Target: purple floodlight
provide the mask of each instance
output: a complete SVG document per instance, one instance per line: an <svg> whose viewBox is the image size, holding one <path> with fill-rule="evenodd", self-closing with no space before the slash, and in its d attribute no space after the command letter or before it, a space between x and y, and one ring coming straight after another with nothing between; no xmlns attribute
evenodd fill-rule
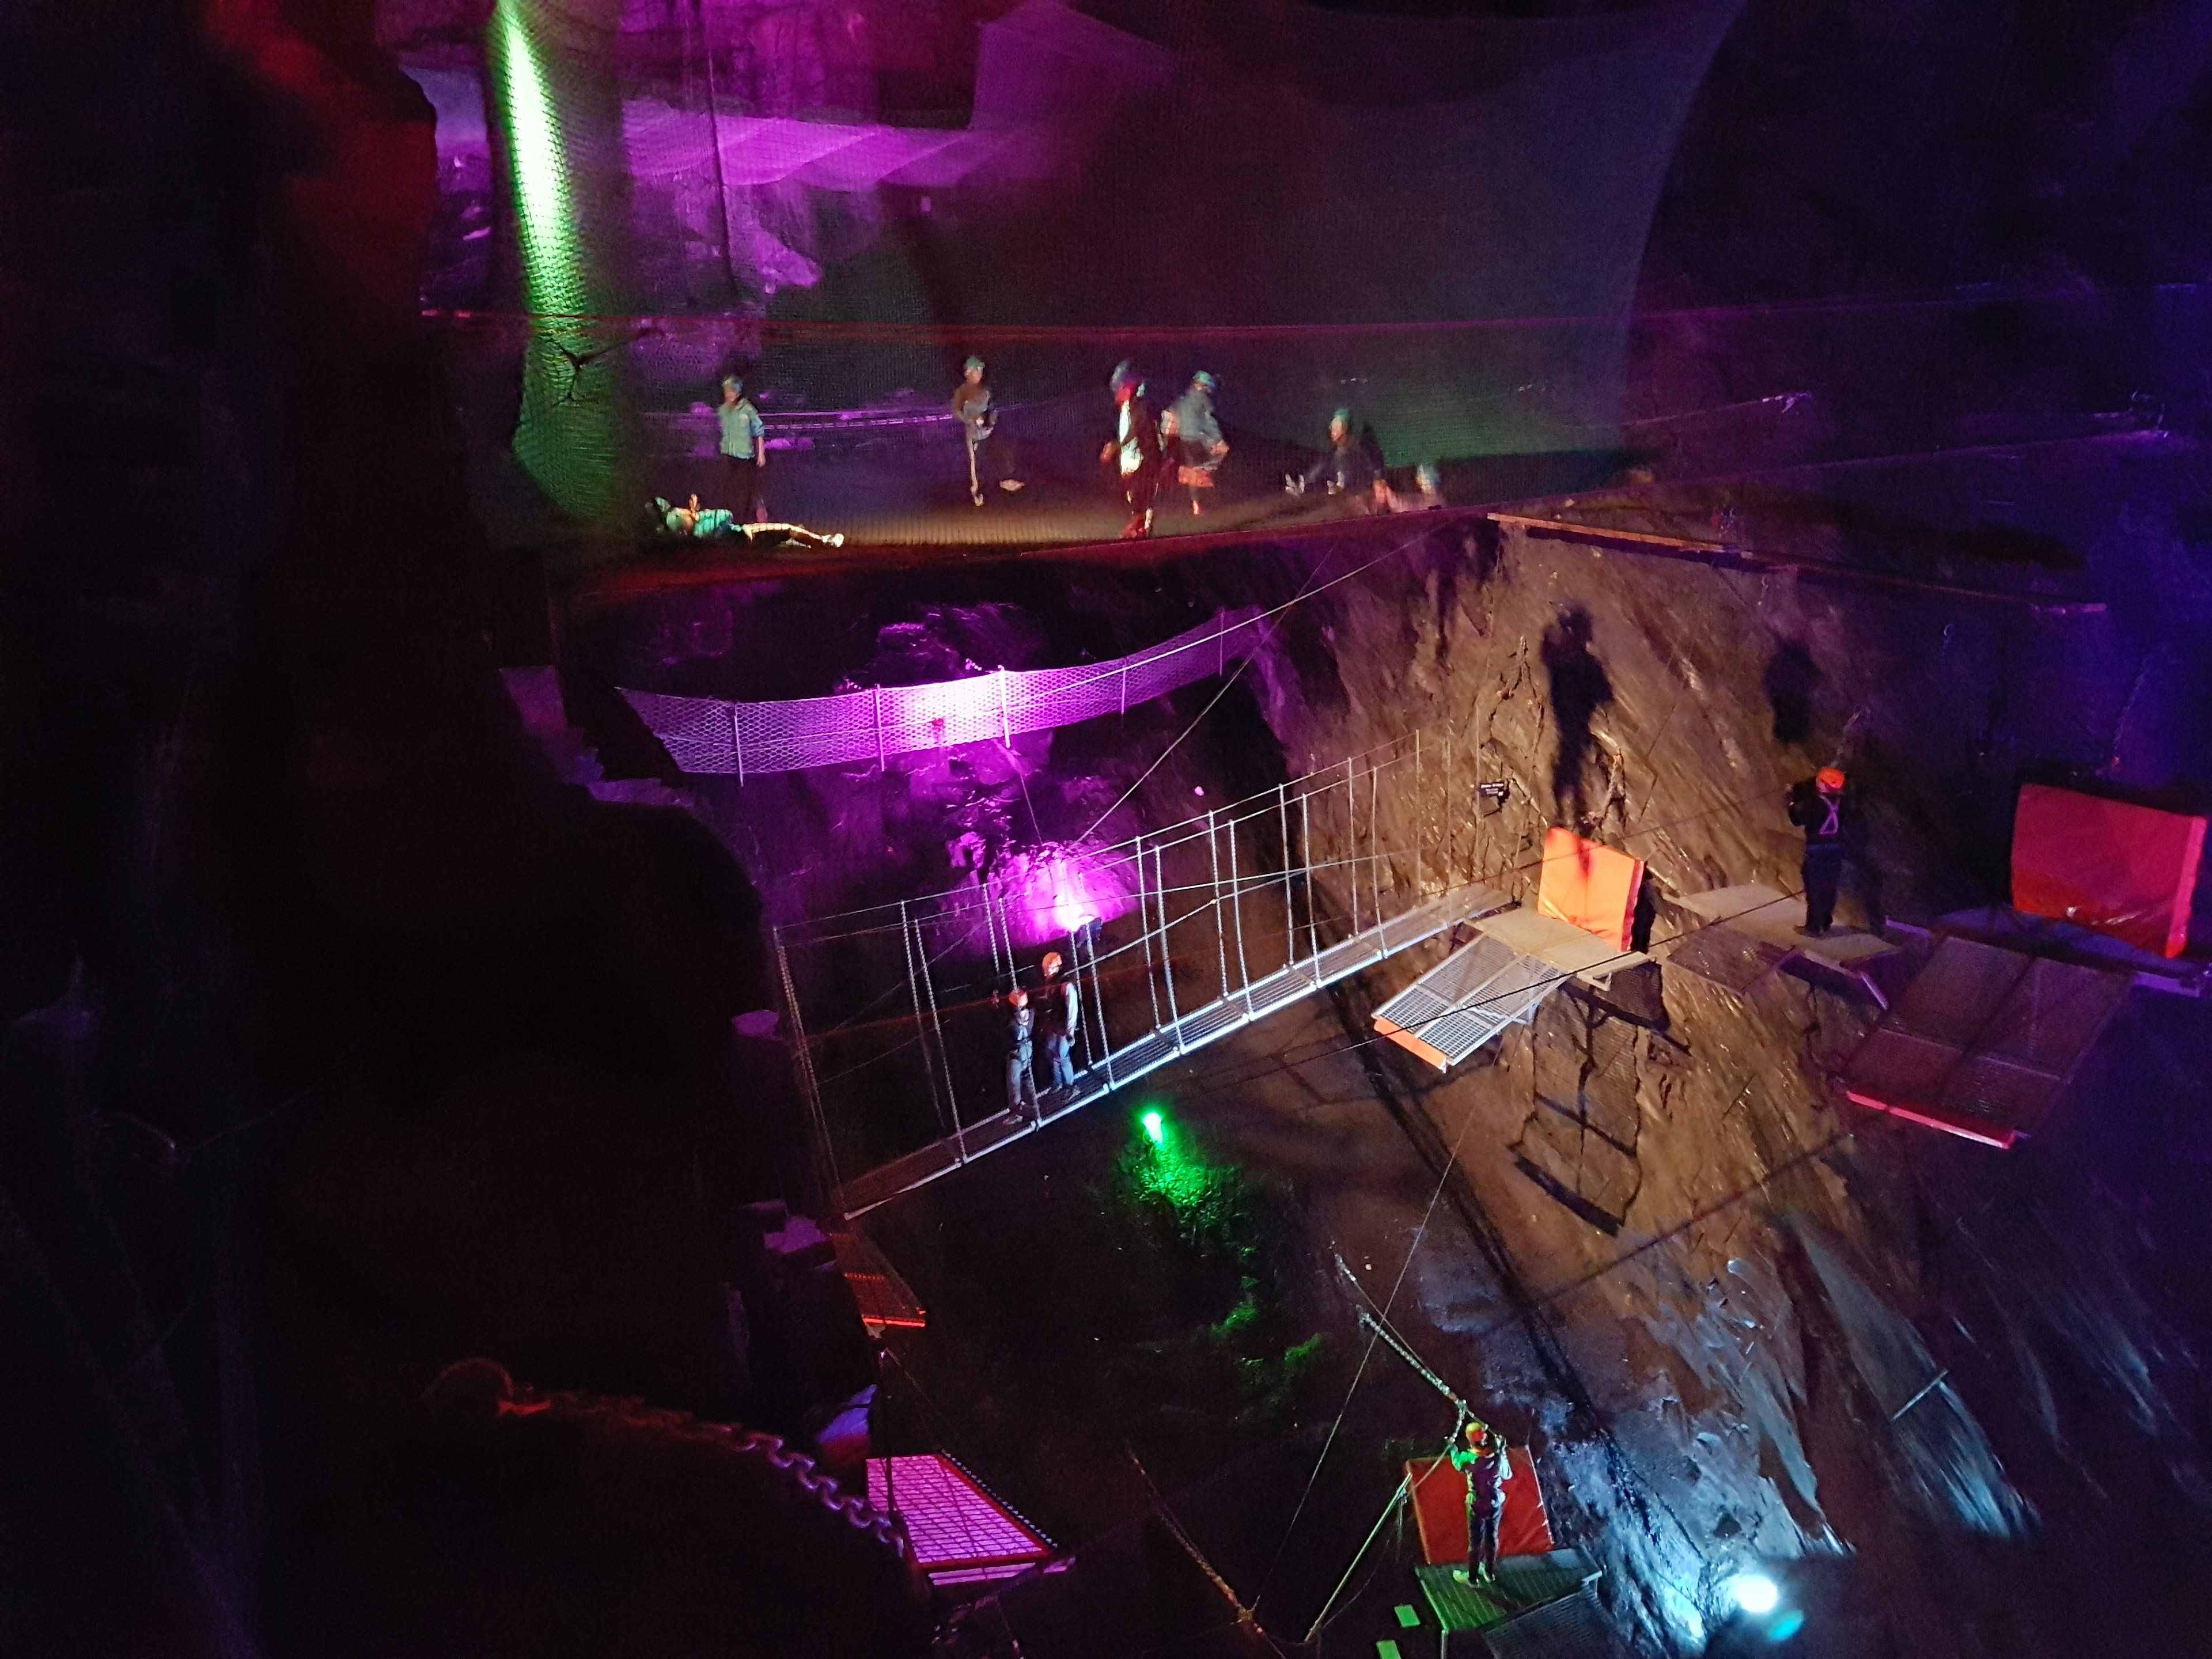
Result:
<svg viewBox="0 0 2212 1659"><path fill-rule="evenodd" d="M1011 854L994 877L1006 905L1008 928L1018 945L1034 948L1066 938L1085 926L1117 918L1131 906L1130 890L1114 856L1104 849L1086 844L1054 842Z"/></svg>

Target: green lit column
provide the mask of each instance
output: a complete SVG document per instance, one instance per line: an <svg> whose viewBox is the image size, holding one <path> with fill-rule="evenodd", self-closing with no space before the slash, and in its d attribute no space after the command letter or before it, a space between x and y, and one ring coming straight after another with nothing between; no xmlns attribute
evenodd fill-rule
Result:
<svg viewBox="0 0 2212 1659"><path fill-rule="evenodd" d="M487 27L487 53L509 170L526 309L532 321L524 357L521 407L513 444L518 459L556 507L580 521L607 527L635 516L635 426L621 343L633 331L624 319L629 182L613 53L619 0L498 0Z"/></svg>

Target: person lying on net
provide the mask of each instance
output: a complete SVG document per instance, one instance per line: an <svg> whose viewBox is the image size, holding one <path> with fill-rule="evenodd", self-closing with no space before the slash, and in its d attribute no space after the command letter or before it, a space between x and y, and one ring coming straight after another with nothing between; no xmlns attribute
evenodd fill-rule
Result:
<svg viewBox="0 0 2212 1659"><path fill-rule="evenodd" d="M750 545L771 547L790 544L810 548L839 548L846 540L842 532L823 535L796 524L778 522L757 524L742 523L729 508L702 508L696 493L684 507L672 507L665 498L655 497L653 504L665 535L700 539L744 538Z"/></svg>

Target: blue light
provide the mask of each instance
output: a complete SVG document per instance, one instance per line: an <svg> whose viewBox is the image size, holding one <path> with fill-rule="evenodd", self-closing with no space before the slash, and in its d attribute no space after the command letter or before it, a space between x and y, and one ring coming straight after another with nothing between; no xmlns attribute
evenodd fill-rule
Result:
<svg viewBox="0 0 2212 1659"><path fill-rule="evenodd" d="M1739 1610L1755 1617L1763 1617L1773 1612L1779 1603L1780 1591L1775 1581L1765 1575L1753 1572L1740 1575L1730 1580L1726 1587L1727 1593Z"/></svg>
<svg viewBox="0 0 2212 1659"><path fill-rule="evenodd" d="M1769 1640L1775 1643L1785 1642L1801 1631L1806 1621L1806 1616L1802 1610L1793 1608L1777 1618L1770 1626L1767 1632Z"/></svg>

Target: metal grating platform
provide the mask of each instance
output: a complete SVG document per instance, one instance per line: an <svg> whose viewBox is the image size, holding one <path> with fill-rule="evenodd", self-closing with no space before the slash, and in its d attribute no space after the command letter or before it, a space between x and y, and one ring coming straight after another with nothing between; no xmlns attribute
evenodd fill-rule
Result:
<svg viewBox="0 0 2212 1659"><path fill-rule="evenodd" d="M933 1453L869 1459L867 1471L868 1502L877 1510L900 1516L914 1545L916 1561L936 1583L951 1584L1010 1577L1050 1559L1054 1550L1050 1541L1000 1503L948 1456Z"/></svg>
<svg viewBox="0 0 2212 1659"><path fill-rule="evenodd" d="M884 1255L864 1233L851 1231L829 1232L838 1266L853 1293L860 1318L872 1337L892 1328L919 1329L927 1328L927 1312L907 1282Z"/></svg>
<svg viewBox="0 0 2212 1659"><path fill-rule="evenodd" d="M1510 1632L1527 1620L1561 1627L1547 1633L1555 1637L1577 1622L1572 1615L1542 1618L1549 1610L1583 1596L1601 1573L1578 1550L1565 1549L1542 1555L1508 1557L1499 1560L1494 1577L1487 1581L1468 1579L1460 1568L1447 1565L1417 1566L1415 1575L1442 1631L1441 1654L1505 1650L1518 1652L1529 1650L1528 1643L1515 1643ZM1472 1643L1455 1644L1455 1637L1476 1637ZM1574 1649L1544 1649L1571 1653Z"/></svg>
<svg viewBox="0 0 2212 1659"><path fill-rule="evenodd" d="M1440 1070L1449 1070L1515 1024L1527 1020L1566 975L1540 958L1522 953L1485 933L1382 1006L1372 1017L1375 1030Z"/></svg>
<svg viewBox="0 0 2212 1659"><path fill-rule="evenodd" d="M1743 884L1680 896L1676 902L1700 921L1697 928L1661 946L1666 963L1741 996L1777 969L1809 968L1845 977L1886 1009L1889 1000L1869 969L1871 964L1897 955L1899 948L1880 935L1844 927L1814 939L1802 934L1794 924L1802 914L1802 895L1786 895L1761 883Z"/></svg>
<svg viewBox="0 0 2212 1659"><path fill-rule="evenodd" d="M1929 961L1852 1058L1844 1079L1849 1097L1857 1103L2004 1150L2038 1128L2081 1060L2129 992L2130 975L2027 955L1975 940L1945 936Z"/></svg>

